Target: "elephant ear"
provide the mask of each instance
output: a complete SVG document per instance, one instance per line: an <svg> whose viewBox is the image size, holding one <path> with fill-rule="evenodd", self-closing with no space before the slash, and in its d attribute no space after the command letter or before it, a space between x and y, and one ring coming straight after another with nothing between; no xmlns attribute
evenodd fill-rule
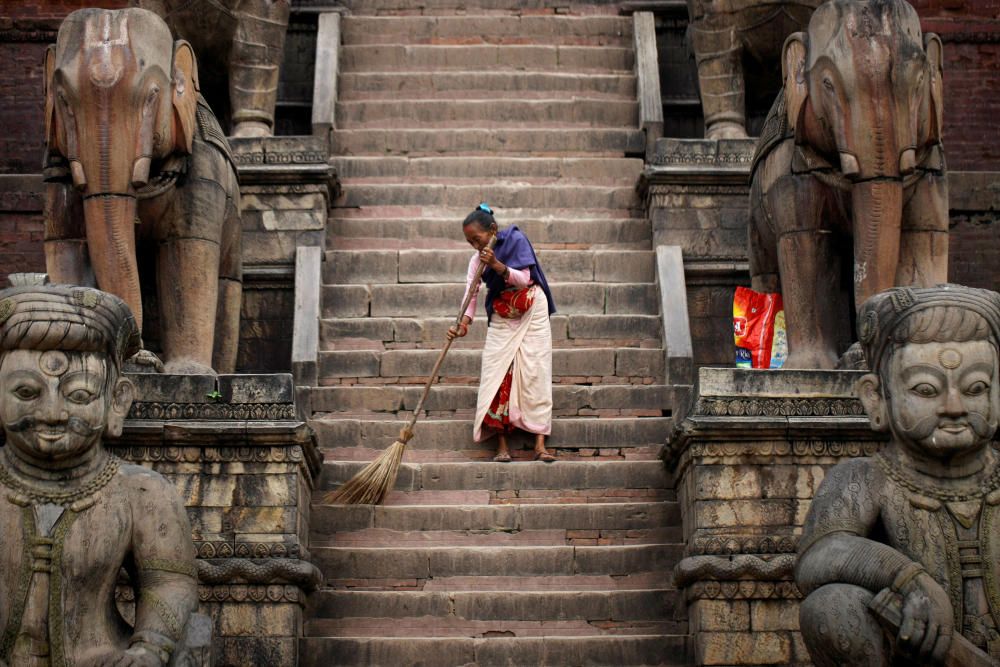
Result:
<svg viewBox="0 0 1000 667"><path fill-rule="evenodd" d="M794 131L799 124L800 116L805 105L808 95L806 76L807 37L804 32L797 32L790 35L785 41L782 53L782 70L786 111L790 131Z"/></svg>
<svg viewBox="0 0 1000 667"><path fill-rule="evenodd" d="M172 100L174 116L174 144L177 151L184 153L191 153L194 135L196 129L196 114L199 92L197 64L193 49L186 40L177 40L174 44L174 50L172 72Z"/></svg>
<svg viewBox="0 0 1000 667"><path fill-rule="evenodd" d="M57 125L54 83L53 79L55 71L56 59L56 48L53 43L47 47L44 62L44 83L45 109L44 113L46 149L47 153L59 152L60 149L57 144L58 129Z"/></svg>
<svg viewBox="0 0 1000 667"><path fill-rule="evenodd" d="M942 134L943 122L943 49L941 39L935 33L925 33L924 38L924 46L928 61L929 75L928 87L929 91L930 103L929 129L932 141L940 142Z"/></svg>

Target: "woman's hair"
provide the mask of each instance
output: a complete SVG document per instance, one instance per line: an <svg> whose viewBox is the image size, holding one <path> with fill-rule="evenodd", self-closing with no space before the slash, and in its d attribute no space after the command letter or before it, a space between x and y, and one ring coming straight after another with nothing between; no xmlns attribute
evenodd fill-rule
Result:
<svg viewBox="0 0 1000 667"><path fill-rule="evenodd" d="M477 208L466 217L463 222L463 229L470 224L477 224L483 230L488 231L497 224L490 208L484 204L480 204Z"/></svg>

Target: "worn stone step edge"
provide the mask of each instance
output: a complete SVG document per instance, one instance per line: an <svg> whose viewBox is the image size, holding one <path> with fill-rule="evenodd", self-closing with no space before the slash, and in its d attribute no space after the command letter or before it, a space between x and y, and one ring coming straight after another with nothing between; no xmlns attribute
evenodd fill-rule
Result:
<svg viewBox="0 0 1000 667"><path fill-rule="evenodd" d="M338 95L342 101L356 101L370 99L389 99L402 96L412 99L532 99L551 98L557 94L578 94L593 98L627 100L636 99L636 78L632 73L580 75L560 72L498 71L494 72L452 70L420 72L374 71L343 73L338 80Z"/></svg>
<svg viewBox="0 0 1000 667"><path fill-rule="evenodd" d="M635 55L632 46L587 46L539 44L433 45L386 43L376 44L341 45L339 63L342 72L381 70L392 68L404 71L420 71L450 69L481 69L486 70L531 68L535 70L577 72L583 75L593 72L622 73L632 71Z"/></svg>
<svg viewBox="0 0 1000 667"><path fill-rule="evenodd" d="M330 665L478 665L485 667L496 665L613 665L621 667L637 665L688 665L686 653L687 635L673 635L648 635L511 638L503 637L477 638L383 638L379 637L331 638L306 637L299 640L301 667L326 667Z"/></svg>
<svg viewBox="0 0 1000 667"><path fill-rule="evenodd" d="M457 180L473 178L518 179L559 179L562 184L575 181L607 184L627 181L634 184L642 171L643 163L642 159L619 157L573 157L557 158L487 157L479 158L438 156L428 157L381 156L334 156L329 159L330 166L334 168L339 178L343 180L374 177L415 179L446 178Z"/></svg>
<svg viewBox="0 0 1000 667"><path fill-rule="evenodd" d="M425 40L480 39L487 43L495 43L507 40L544 40L544 44L565 43L561 40L608 40L589 45L600 46L608 44L627 46L632 40L632 23L626 18L605 15L589 16L526 15L522 16L470 15L466 16L391 16L385 17L355 16L345 17L342 23L342 43L351 45L400 42L419 43ZM567 41L568 44L580 45L578 41Z"/></svg>
<svg viewBox="0 0 1000 667"><path fill-rule="evenodd" d="M331 133L331 153L341 155L442 155L481 154L534 156L543 155L592 155L599 153L610 155L641 155L645 145L644 133L637 128L498 128L454 128L446 132L425 128L361 128L349 129L339 128Z"/></svg>
<svg viewBox="0 0 1000 667"><path fill-rule="evenodd" d="M622 530L656 528L679 525L679 505L674 501L631 502L611 503L488 505L324 505L321 497L314 497L312 512L314 534L365 530L374 528L396 530L488 530L523 531L557 529L574 530Z"/></svg>
<svg viewBox="0 0 1000 667"><path fill-rule="evenodd" d="M465 547L346 548L318 546L311 549L313 561L329 578L362 578L383 577L420 579L440 576L473 575L491 572L519 575L590 574L624 575L634 572L672 569L682 558L684 547L681 543L631 546L539 546Z"/></svg>
<svg viewBox="0 0 1000 667"><path fill-rule="evenodd" d="M672 409L674 398L673 387L665 385L600 385L594 386L572 385L554 385L553 390L553 406L555 410L588 408L596 410L605 409ZM421 387L398 385L385 385L380 387L361 386L319 387L310 389L310 405L313 413L347 411L359 409L378 412L413 411L423 392ZM427 400L429 409L452 407L456 409L474 409L479 388L470 386L432 386Z"/></svg>

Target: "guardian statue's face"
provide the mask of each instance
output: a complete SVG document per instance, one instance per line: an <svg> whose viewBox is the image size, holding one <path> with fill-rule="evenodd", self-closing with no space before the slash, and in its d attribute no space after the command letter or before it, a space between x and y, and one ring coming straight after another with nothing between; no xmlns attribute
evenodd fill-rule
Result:
<svg viewBox="0 0 1000 667"><path fill-rule="evenodd" d="M115 397L121 394L122 383L132 386L128 380L118 379L108 391L106 355L89 352L14 350L5 354L0 361L0 417L8 446L14 447L21 456L39 463L68 463L97 446L106 431L120 433L124 415ZM126 391L130 400L131 391Z"/></svg>
<svg viewBox="0 0 1000 667"><path fill-rule="evenodd" d="M907 446L925 456L946 459L986 447L997 429L998 403L998 357L996 349L988 340L957 342L909 343L894 351L888 365L886 383L889 422L893 433Z"/></svg>

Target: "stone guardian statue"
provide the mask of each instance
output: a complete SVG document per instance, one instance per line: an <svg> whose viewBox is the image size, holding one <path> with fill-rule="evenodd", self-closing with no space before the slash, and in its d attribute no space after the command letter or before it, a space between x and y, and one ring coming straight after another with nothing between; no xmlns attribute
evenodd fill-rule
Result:
<svg viewBox="0 0 1000 667"><path fill-rule="evenodd" d="M1000 343L1000 293L954 285L927 288L894 288L877 294L861 306L857 331L871 372L860 378L857 390L874 430L889 432L891 440L877 456L847 460L831 468L820 486L806 517L795 573L797 584L806 597L799 612L804 640L816 665L997 665L1000 649L1000 464L992 444L1000 413L998 350Z"/></svg>
<svg viewBox="0 0 1000 667"><path fill-rule="evenodd" d="M119 435L133 399L134 384L121 374L122 362L138 349L139 333L129 308L116 296L90 288L63 286L24 286L0 291L0 416L6 445L0 448L0 625L0 664L15 667L160 667L178 659L187 623L198 604L195 551L184 506L173 485L157 473L115 458L102 445L104 435ZM136 592L135 625L130 627L116 609L114 592L121 568L127 572Z"/></svg>

